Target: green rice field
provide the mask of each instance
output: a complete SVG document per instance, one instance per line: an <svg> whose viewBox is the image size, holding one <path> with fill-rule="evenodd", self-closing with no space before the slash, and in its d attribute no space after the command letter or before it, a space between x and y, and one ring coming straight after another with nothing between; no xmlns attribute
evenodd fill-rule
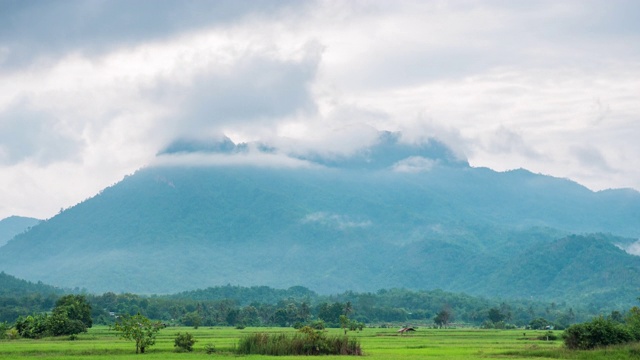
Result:
<svg viewBox="0 0 640 360"><path fill-rule="evenodd" d="M574 359L640 359L640 346L636 345L588 351L569 351L563 348L562 340L550 341L543 341L536 339L545 331L517 330L445 329L435 329L419 328L415 333L400 335L393 329L367 328L360 332L349 332L349 336L354 336L360 339L365 359L375 360L398 359L555 359L563 358ZM42 359L203 359L223 358L272 359L275 356L239 356L234 353L234 349L240 337L244 334L255 332L292 332L296 330L285 328L246 328L241 330L233 328L202 328L173 327L165 328L159 333L156 345L149 348L145 354L135 354L135 343L119 339L106 326L91 328L87 334L80 334L76 340L71 340L67 337L32 340L25 339L9 340L0 340L0 360L33 358ZM190 332L197 340L192 353L174 353L173 341L177 332ZM215 347L215 352L209 355L205 350L207 345ZM341 329L328 329L329 334L339 334ZM287 359L310 358L303 356L286 356ZM322 356L322 358L345 358L345 356Z"/></svg>

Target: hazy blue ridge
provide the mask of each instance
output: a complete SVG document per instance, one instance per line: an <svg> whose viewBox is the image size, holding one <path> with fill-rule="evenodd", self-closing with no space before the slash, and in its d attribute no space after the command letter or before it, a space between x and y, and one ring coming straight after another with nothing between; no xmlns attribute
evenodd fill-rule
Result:
<svg viewBox="0 0 640 360"><path fill-rule="evenodd" d="M290 167L237 165L186 166L161 166L144 168L94 196L23 233L0 250L0 269L22 278L42 281L66 288L80 287L96 292L172 293L225 285L249 287L264 286L285 289L298 285L322 294L400 287L417 290L441 289L474 295L554 299L572 298L585 301L606 294L619 297L611 301L631 302L628 289L640 287L638 257L624 252L614 245L631 244L640 236L640 193L628 190L594 192L574 182L519 170L501 173L448 160L449 152L436 152L428 168L417 171L400 171L394 166L332 166ZM400 146L399 155L413 157L407 148ZM378 163L402 162L395 159Z"/></svg>
<svg viewBox="0 0 640 360"><path fill-rule="evenodd" d="M32 227L38 224L41 220L33 218L16 216L13 216L0 220L0 248L15 236L21 233L26 231Z"/></svg>

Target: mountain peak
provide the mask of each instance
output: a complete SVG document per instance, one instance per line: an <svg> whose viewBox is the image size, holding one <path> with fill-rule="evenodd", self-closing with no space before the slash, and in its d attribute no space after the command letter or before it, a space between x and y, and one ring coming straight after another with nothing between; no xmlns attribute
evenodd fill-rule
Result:
<svg viewBox="0 0 640 360"><path fill-rule="evenodd" d="M468 162L464 159L460 159L449 147L439 140L433 138L421 143L408 143L402 141L402 134L398 132L381 131L375 141L346 154L336 154L329 149L315 150L302 150L303 146L295 144L285 150L267 142L245 143L234 143L228 136L206 139L188 139L184 138L176 139L159 152L157 156L176 156L195 153L231 155L255 153L264 154L279 154L290 158L334 168L363 169L373 170L380 169L391 169L412 172L428 169L437 164L442 165L460 167L469 167Z"/></svg>

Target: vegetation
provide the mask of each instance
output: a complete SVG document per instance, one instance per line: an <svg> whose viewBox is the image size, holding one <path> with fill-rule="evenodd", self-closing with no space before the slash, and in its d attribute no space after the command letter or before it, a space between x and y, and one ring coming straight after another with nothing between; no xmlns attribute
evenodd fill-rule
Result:
<svg viewBox="0 0 640 360"><path fill-rule="evenodd" d="M18 318L15 323L15 329L20 336L26 338L39 338L49 336L71 335L86 332L87 328L92 327L91 310L91 306L87 301L85 297L81 295L69 295L59 298L51 314L45 313L41 313Z"/></svg>
<svg viewBox="0 0 640 360"><path fill-rule="evenodd" d="M71 316L77 320L83 320L86 327L93 323L111 325L115 322L117 316L139 314L169 324L190 326L195 328L201 326L232 326L240 328L250 326L275 326L300 328L306 324L321 330L327 327L343 327L350 330L360 329L366 324L407 323L422 325L443 325L437 315L445 308L450 313L447 321L456 325L463 324L502 329L513 326L540 329L551 326L555 329L563 329L574 323L587 320L601 313L621 309L594 305L581 306L565 303L513 300L503 301L447 292L439 290L425 291L414 291L403 289L392 289L361 293L350 291L330 296L320 295L306 288L298 286L287 289L273 289L265 286L248 288L229 285L163 296L145 296L108 292L101 295L62 295L47 292L51 287L23 282L5 274L6 278L29 289L35 285L44 292L34 294L16 287L17 296L0 297L0 320L12 324L20 317L25 318L30 315L46 313L50 316L56 304L63 305L67 313L75 313L78 306L73 306L73 299L83 296L91 307L91 316L89 320L85 309L83 317ZM340 322L341 315L348 316L347 322ZM491 320L502 319L495 323Z"/></svg>
<svg viewBox="0 0 640 360"><path fill-rule="evenodd" d="M640 235L636 214L640 208L640 193L613 191L595 193L570 181L538 175L522 170L500 173L443 160L428 173L396 173L388 167L370 168L339 166L333 169L224 166L183 168L157 167L143 169L97 195L41 223L1 248L0 269L30 279L39 279L68 287L90 286L93 293L113 292L168 293L221 284L262 285L283 288L299 284L328 295L351 290L363 293L396 287L415 289L439 289L507 300L522 298L541 301L621 308L631 306L628 295L640 287L640 259L623 251L616 244L626 246ZM378 148L371 163L390 164ZM414 149L412 153L403 150L401 156L420 156L427 149ZM386 145L396 161L397 143ZM308 266L308 254L315 253L314 266ZM349 264L350 271L342 271L335 264Z"/></svg>
<svg viewBox="0 0 640 360"><path fill-rule="evenodd" d="M574 359L607 360L637 359L640 344L630 344L592 350L568 350L561 341L543 341L536 339L547 331L526 330L526 337L522 330L430 329L419 327L415 333L399 336L396 328L366 328L359 333L350 334L349 338L358 339L367 360L383 360L436 358L440 360L471 359ZM18 360L28 358L36 358L42 360L77 359L102 360L141 359L132 352L130 341L114 340L114 332L107 327L95 325L85 333L79 334L76 342L63 337L24 341L0 340L0 357L4 360ZM230 327L201 327L196 330L189 327L177 327L158 333L155 346L147 349L144 358L157 359L213 359L206 350L210 348L216 359L238 359L237 350L240 338L251 333L285 334L294 335L298 332L290 328L247 328L240 330ZM198 340L189 354L175 352L175 332L190 332ZM329 336L341 336L342 329L330 329L325 333ZM275 358L266 356L256 355L245 358L258 359ZM301 359L298 357L286 357L285 359Z"/></svg>
<svg viewBox="0 0 640 360"><path fill-rule="evenodd" d="M174 341L174 346L178 352L189 352L193 351L193 347L196 341L192 334L186 332L182 334L178 332Z"/></svg>
<svg viewBox="0 0 640 360"><path fill-rule="evenodd" d="M600 317L585 323L572 325L564 332L564 342L569 349L592 349L598 347L603 347L630 342L634 339L629 330L621 324L616 323L611 320Z"/></svg>
<svg viewBox="0 0 640 360"><path fill-rule="evenodd" d="M362 351L359 340L343 336L328 336L325 332L316 330L308 326L299 329L297 334L290 334L280 333L276 334L264 333L254 333L246 335L239 340L237 353L245 355L255 354L280 356L285 355L362 355Z"/></svg>
<svg viewBox="0 0 640 360"><path fill-rule="evenodd" d="M118 332L117 336L126 340L135 341L136 345L136 353L145 353L146 348L155 344L157 332L164 326L159 322L153 322L147 318L139 314L132 316L125 315L119 318L113 326L112 329Z"/></svg>
<svg viewBox="0 0 640 360"><path fill-rule="evenodd" d="M571 325L564 333L564 341L567 347L571 349L591 349L627 343L634 341L640 341L640 308L634 306L629 312L626 319L623 319L621 314L615 310L609 317L600 316L584 323Z"/></svg>

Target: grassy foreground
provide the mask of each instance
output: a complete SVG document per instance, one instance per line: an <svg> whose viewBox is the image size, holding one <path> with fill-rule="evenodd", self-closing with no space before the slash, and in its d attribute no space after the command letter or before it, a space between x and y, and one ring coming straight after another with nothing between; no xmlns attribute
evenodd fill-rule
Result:
<svg viewBox="0 0 640 360"><path fill-rule="evenodd" d="M640 357L640 345L636 345L591 351L568 351L563 348L561 341L542 341L534 339L544 331L453 329L438 330L432 329L419 329L416 333L399 336L394 329L366 329L361 332L349 332L349 336L355 336L361 341L364 357L359 358L375 360L392 359L535 359L567 358L572 359L636 359ZM105 327L94 327L86 334L79 335L77 340L70 341L67 337L36 340L0 340L0 359L22 359L34 357L41 359L200 359L222 358L274 359L274 356L237 356L233 350L243 334L258 332L294 332L294 329L272 328L248 328L241 330L230 328L198 328L173 327L164 329L159 333L156 345L149 348L145 354L135 355L135 343L118 339ZM197 341L193 353L175 353L173 344L176 332L186 332L193 334ZM217 351L212 354L207 354L204 347L209 344L213 345ZM303 356L288 356L284 359L311 359ZM329 328L329 334L340 334L342 330ZM321 359L338 358L338 356L322 356ZM341 356L342 359L353 358Z"/></svg>

